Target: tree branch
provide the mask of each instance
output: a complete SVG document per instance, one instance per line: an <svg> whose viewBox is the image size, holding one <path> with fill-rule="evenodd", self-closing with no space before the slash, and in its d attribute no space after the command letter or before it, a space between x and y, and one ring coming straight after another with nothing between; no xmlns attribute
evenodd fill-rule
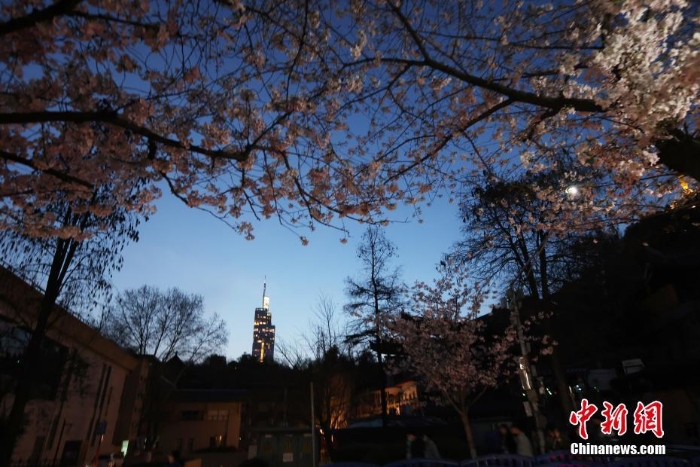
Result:
<svg viewBox="0 0 700 467"><path fill-rule="evenodd" d="M442 72L469 84L499 93L514 101L521 102L557 110L565 108L572 108L578 111L589 112L601 112L605 110L592 100L561 97L553 98L515 89L486 79L475 76L440 62L431 56L425 46L421 37L398 7L389 2L391 8L404 26L423 58L422 62L414 62Z"/></svg>
<svg viewBox="0 0 700 467"><path fill-rule="evenodd" d="M93 184L89 182L59 171L54 169L38 169L32 160L28 160L6 151L0 150L0 158L11 161L55 177L66 182L78 184L92 190L95 188Z"/></svg>
<svg viewBox="0 0 700 467"><path fill-rule="evenodd" d="M142 28L156 30L158 29L159 25L155 23L143 23L113 16L102 14L93 14L77 11L69 12L69 16L78 17L89 20L97 20L109 23L116 23L131 26L138 28Z"/></svg>
<svg viewBox="0 0 700 467"><path fill-rule="evenodd" d="M8 20L0 25L0 36L11 34L20 30L30 28L39 23L49 21L58 16L66 14L72 11L79 4L84 0L60 0L49 7L39 10L34 10L28 15Z"/></svg>
<svg viewBox="0 0 700 467"><path fill-rule="evenodd" d="M120 117L116 111L99 111L91 112L69 111L42 111L38 112L22 112L0 113L0 125L15 124L30 124L52 122L65 122L76 123L101 122L125 129L168 147L187 150L210 157L228 159L243 162L248 158L253 149L253 145L248 145L243 151L235 152L208 149L197 145L186 145L179 141L171 139L156 133L151 130Z"/></svg>

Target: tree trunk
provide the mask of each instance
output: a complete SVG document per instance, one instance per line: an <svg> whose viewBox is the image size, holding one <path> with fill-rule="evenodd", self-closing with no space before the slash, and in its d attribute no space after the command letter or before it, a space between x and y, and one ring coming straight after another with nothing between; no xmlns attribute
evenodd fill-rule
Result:
<svg viewBox="0 0 700 467"><path fill-rule="evenodd" d="M24 429L25 410L32 397L31 390L37 374L41 372L41 349L49 324L50 318L54 310L71 265L80 246L80 242L72 239L58 239L52 252L51 264L46 281L46 286L37 310L36 322L27 346L22 357L14 389L14 400L5 424L5 431L0 438L0 467L9 467L14 449ZM63 225L78 227L81 232L85 230L91 218L91 213L74 214L69 206L62 214Z"/></svg>
<svg viewBox="0 0 700 467"><path fill-rule="evenodd" d="M555 347L549 357L550 364L554 374L557 384L557 388L559 395L560 404L563 411L563 416L566 418L574 409L572 400L569 394L569 386L566 379L566 375L559 358L559 350Z"/></svg>
<svg viewBox="0 0 700 467"><path fill-rule="evenodd" d="M11 410L5 424L5 432L0 441L0 467L9 467L16 444L24 429L25 408L31 399L31 391L36 374L40 369L41 348L51 312L55 303L57 294L49 294L48 290L41 301L38 319L22 359L14 390L14 398Z"/></svg>
<svg viewBox="0 0 700 467"><path fill-rule="evenodd" d="M0 467L9 467L16 444L23 431L25 411L27 405L31 399L31 390L35 376L40 371L41 357L41 347L48 327L49 319L54 309L68 269L73 259L79 244L72 240L58 240L46 284L46 288L40 302L35 325L29 342L23 355L14 390L14 397L13 404L5 425L5 432L0 441ZM70 209L66 214L66 220L71 217ZM84 227L81 222L80 226Z"/></svg>
<svg viewBox="0 0 700 467"><path fill-rule="evenodd" d="M314 399L316 407L316 420L321 429L322 434L326 447L326 451L331 460L335 454L332 440L333 406L332 402L333 394L331 383L332 378L324 378L319 381L313 382L313 386L319 394L314 394Z"/></svg>
<svg viewBox="0 0 700 467"><path fill-rule="evenodd" d="M556 346L552 348L552 352L549 356L549 361L552 372L556 382L559 399L564 418L568 416L573 409L573 403L569 395L569 386L567 380L566 373L562 365L560 358L560 351ZM550 316L544 319L545 332L552 340L556 340L553 331L552 321L554 317ZM544 303L543 311L553 313L547 302Z"/></svg>
<svg viewBox="0 0 700 467"><path fill-rule="evenodd" d="M470 451L470 455L473 460L477 457L477 452L475 446L473 435L469 418L468 413L469 409L468 407L459 411L460 418L462 422L465 433L466 438Z"/></svg>
<svg viewBox="0 0 700 467"><path fill-rule="evenodd" d="M329 457L331 461L334 461L335 453L335 449L333 445L333 439L331 430L330 426L325 426L323 434L326 446L326 450Z"/></svg>
<svg viewBox="0 0 700 467"><path fill-rule="evenodd" d="M549 360L557 385L561 407L563 411L563 416L566 418L573 409L573 404L569 394L569 386L567 380L566 373L561 363L559 356L559 348L553 347ZM551 305L551 298L548 279L548 261L544 249L540 250L540 268L542 272L542 310L552 315L545 319L545 331L553 341L555 338L553 328L554 312Z"/></svg>
<svg viewBox="0 0 700 467"><path fill-rule="evenodd" d="M549 361L557 384L559 399L565 420L573 409L573 403L569 395L569 387L565 371L559 358L560 352L556 346L552 348L552 352L549 357ZM543 303L542 310L552 315L545 319L545 332L552 340L556 340L554 335L553 328L554 312L551 305L549 289L547 282L543 282L542 303ZM546 266L546 258L541 261ZM546 271L546 267L542 270Z"/></svg>

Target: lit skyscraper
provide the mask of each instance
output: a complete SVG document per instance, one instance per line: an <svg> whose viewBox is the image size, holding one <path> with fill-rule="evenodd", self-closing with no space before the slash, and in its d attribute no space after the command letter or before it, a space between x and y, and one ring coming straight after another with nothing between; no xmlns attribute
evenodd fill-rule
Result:
<svg viewBox="0 0 700 467"><path fill-rule="evenodd" d="M262 308L255 308L254 329L252 351L253 357L261 362L265 360L273 360L274 356L275 331L275 327L271 322L271 314L269 310L269 297L266 296L266 282L263 289L263 295Z"/></svg>

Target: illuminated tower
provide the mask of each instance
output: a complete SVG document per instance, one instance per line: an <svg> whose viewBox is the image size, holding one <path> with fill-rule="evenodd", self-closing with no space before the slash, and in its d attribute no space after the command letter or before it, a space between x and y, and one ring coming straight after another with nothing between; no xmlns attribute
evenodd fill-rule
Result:
<svg viewBox="0 0 700 467"><path fill-rule="evenodd" d="M271 314L269 310L269 297L266 296L266 281L264 284L263 293L262 308L255 308L254 329L252 351L253 357L261 362L265 360L273 360L274 356L275 331L275 327L271 322Z"/></svg>

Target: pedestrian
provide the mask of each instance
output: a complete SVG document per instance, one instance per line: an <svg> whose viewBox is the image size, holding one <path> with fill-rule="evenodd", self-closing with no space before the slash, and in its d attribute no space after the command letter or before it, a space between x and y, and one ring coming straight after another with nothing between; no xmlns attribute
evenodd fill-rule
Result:
<svg viewBox="0 0 700 467"><path fill-rule="evenodd" d="M167 467L183 467L183 464L180 458L179 453L179 452L174 450L169 453L167 457L168 459Z"/></svg>
<svg viewBox="0 0 700 467"><path fill-rule="evenodd" d="M561 433L554 423L547 423L546 429L545 450L548 451L554 451L558 450L569 449L571 443L570 442L565 434Z"/></svg>
<svg viewBox="0 0 700 467"><path fill-rule="evenodd" d="M510 430L509 426L505 424L501 424L499 427L499 431L501 436L501 449L503 453L508 454L515 454L517 450L517 446L516 441Z"/></svg>
<svg viewBox="0 0 700 467"><path fill-rule="evenodd" d="M423 437L419 435L416 431L410 431L407 435L407 459L413 459L424 458L426 446Z"/></svg>
<svg viewBox="0 0 700 467"><path fill-rule="evenodd" d="M424 454L424 458L429 459L440 459L441 457L438 450L436 443L424 433L423 439L425 446Z"/></svg>
<svg viewBox="0 0 700 467"><path fill-rule="evenodd" d="M527 456L531 457L534 455L532 446L530 440L520 428L520 427L516 425L512 425L510 429L511 433L515 439L516 445L516 454L523 456Z"/></svg>

